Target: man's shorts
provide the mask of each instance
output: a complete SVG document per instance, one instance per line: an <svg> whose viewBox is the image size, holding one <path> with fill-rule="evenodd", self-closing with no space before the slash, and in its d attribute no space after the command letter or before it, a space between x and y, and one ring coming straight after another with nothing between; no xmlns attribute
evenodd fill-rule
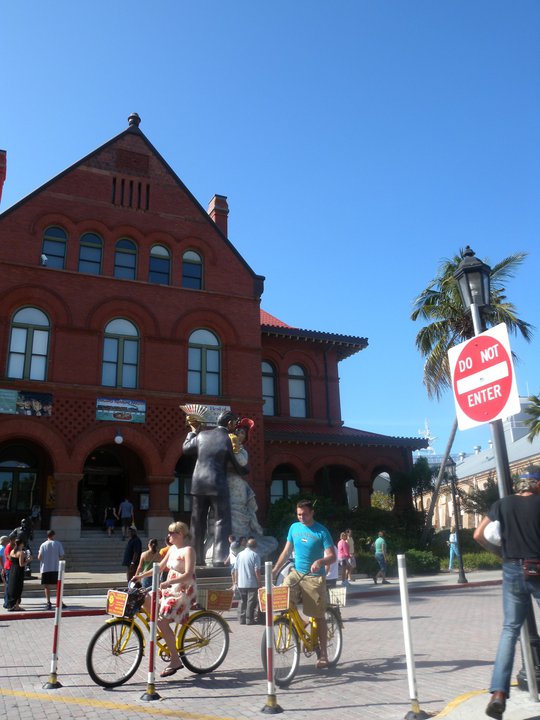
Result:
<svg viewBox="0 0 540 720"><path fill-rule="evenodd" d="M129 517L123 517L121 520L122 525L124 528L128 528L130 527L132 523L132 519L130 515Z"/></svg>
<svg viewBox="0 0 540 720"><path fill-rule="evenodd" d="M327 605L327 596L326 579L324 576L310 575L305 576L299 584L295 585L302 576L297 570L293 569L284 580L283 585L290 587L290 598L293 603L297 605L301 602L303 606L304 614L310 617L319 618L324 618Z"/></svg>
<svg viewBox="0 0 540 720"><path fill-rule="evenodd" d="M53 571L51 572L43 572L41 576L41 585L56 585L58 580L58 571Z"/></svg>

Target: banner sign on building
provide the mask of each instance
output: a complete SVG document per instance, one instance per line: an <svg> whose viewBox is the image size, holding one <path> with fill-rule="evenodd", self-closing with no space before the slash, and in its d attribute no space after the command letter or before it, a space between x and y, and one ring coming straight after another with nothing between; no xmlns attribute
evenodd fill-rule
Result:
<svg viewBox="0 0 540 720"><path fill-rule="evenodd" d="M20 391L0 388L0 414L14 414L38 417L48 417L52 416L53 398L51 394L28 391Z"/></svg>
<svg viewBox="0 0 540 720"><path fill-rule="evenodd" d="M101 421L116 421L121 422L144 423L146 418L146 402L142 400L137 400L122 398L97 398L96 403L96 420Z"/></svg>

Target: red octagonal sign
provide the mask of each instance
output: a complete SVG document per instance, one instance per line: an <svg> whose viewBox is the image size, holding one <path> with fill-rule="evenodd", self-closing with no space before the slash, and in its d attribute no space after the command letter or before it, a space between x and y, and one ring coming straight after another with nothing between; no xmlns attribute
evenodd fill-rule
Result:
<svg viewBox="0 0 540 720"><path fill-rule="evenodd" d="M449 352L453 388L459 428L465 429L519 412L520 408L506 326L501 324L472 339L453 348Z"/></svg>

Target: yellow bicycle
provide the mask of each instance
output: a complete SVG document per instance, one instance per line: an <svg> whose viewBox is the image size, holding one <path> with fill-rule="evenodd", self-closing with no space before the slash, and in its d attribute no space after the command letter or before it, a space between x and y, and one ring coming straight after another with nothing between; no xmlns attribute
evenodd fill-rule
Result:
<svg viewBox="0 0 540 720"><path fill-rule="evenodd" d="M87 672L95 683L104 687L116 687L128 681L136 673L144 654L145 642L144 631L150 631L150 616L142 605L145 592L131 589L124 593L131 599L126 604L123 616L109 618L90 640L86 655ZM184 666L193 673L201 674L211 672L221 665L228 652L230 627L219 613L213 610L198 609L191 613L185 624L175 626L176 646ZM156 651L164 662L170 661L169 651L158 629L156 640Z"/></svg>
<svg viewBox="0 0 540 720"><path fill-rule="evenodd" d="M318 626L315 618L310 618L306 627L295 605L290 605L288 609L275 614L273 623L274 643L274 679L276 684L281 687L289 685L298 670L301 650L306 657L310 657L315 653L319 658L320 652ZM325 614L327 625L327 644L328 664L331 668L336 665L340 658L343 646L343 637L342 633L343 623L339 605L329 604ZM262 638L261 649L261 655L264 669L267 670L267 645L266 631Z"/></svg>

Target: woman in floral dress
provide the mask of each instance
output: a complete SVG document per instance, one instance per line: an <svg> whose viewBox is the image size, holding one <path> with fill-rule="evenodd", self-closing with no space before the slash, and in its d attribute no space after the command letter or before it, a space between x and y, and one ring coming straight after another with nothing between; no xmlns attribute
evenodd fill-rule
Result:
<svg viewBox="0 0 540 720"><path fill-rule="evenodd" d="M169 651L170 659L169 664L161 674L161 677L170 677L183 667L176 646L176 638L170 623L184 623L188 617L192 604L196 602L195 553L191 546L186 544L190 538L189 530L186 524L182 522L176 522L169 525L168 539L171 543L170 547L160 564L160 572L168 570L166 579L160 583L160 595L157 624ZM152 574L152 569L134 576L133 581L139 580ZM144 603L150 611L150 599L148 595Z"/></svg>

